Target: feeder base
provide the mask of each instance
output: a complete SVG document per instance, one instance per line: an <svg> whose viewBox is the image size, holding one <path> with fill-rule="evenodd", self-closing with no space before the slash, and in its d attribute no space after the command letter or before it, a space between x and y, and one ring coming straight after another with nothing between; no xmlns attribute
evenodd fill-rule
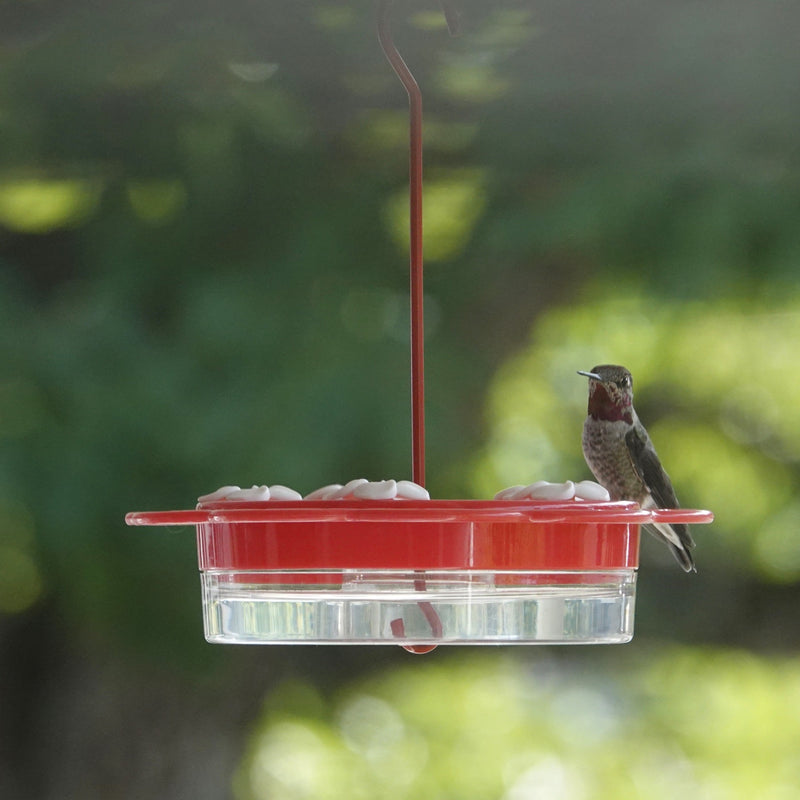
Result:
<svg viewBox="0 0 800 800"><path fill-rule="evenodd" d="M370 570L256 571L210 570L202 571L204 633L209 642L251 644L350 644L436 645L457 644L593 644L629 642L633 635L636 569L618 569L605 571L558 571L554 572L449 570L421 571Z"/></svg>

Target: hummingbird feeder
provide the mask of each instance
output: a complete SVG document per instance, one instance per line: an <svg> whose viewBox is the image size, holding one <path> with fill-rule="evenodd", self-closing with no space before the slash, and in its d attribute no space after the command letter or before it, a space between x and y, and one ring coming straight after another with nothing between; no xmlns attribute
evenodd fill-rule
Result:
<svg viewBox="0 0 800 800"><path fill-rule="evenodd" d="M201 498L195 510L128 513L126 523L135 526L195 525L206 640L217 643L270 644L395 644L421 654L443 644L525 644L622 643L632 639L640 525L652 522L707 524L713 520L712 512L687 509L644 509L632 502L610 502L597 484L539 484L500 493L494 500L431 500L424 489L425 471L422 215L422 105L420 88L391 39L388 16L392 0L380 0L377 33L383 51L408 93L410 116L410 236L412 481L369 483L365 479L316 491L305 498L283 487L225 488ZM457 17L448 2L441 2L451 35L456 33Z"/></svg>

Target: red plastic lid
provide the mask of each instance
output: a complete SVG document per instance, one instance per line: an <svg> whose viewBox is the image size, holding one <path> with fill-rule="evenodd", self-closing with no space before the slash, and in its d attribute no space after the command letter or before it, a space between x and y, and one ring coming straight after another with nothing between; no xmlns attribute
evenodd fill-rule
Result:
<svg viewBox="0 0 800 800"><path fill-rule="evenodd" d="M459 569L482 570L596 570L637 567L639 525L654 521L704 523L713 521L712 512L687 509L649 511L629 502L608 503L527 501L409 500L339 500L319 501L216 502L203 505L191 511L132 512L125 517L128 525L197 525L199 567L204 570L392 569L402 570Z"/></svg>

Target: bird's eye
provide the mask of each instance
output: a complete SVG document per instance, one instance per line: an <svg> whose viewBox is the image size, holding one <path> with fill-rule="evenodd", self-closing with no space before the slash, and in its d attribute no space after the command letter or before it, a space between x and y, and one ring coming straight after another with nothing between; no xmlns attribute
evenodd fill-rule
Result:
<svg viewBox="0 0 800 800"><path fill-rule="evenodd" d="M623 388L624 389L629 388L630 384L630 380L626 375L619 380L617 384L619 388Z"/></svg>

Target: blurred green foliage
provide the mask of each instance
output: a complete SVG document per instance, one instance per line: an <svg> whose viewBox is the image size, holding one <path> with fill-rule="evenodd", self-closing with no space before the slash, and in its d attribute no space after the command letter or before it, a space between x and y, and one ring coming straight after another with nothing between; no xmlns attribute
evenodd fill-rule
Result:
<svg viewBox="0 0 800 800"><path fill-rule="evenodd" d="M264 652L264 674L284 662L318 680L349 681L345 699L319 700L319 689L298 684L255 730L236 783L241 797L327 795L343 793L523 797L546 785L552 796L788 797L797 777L782 745L798 733L788 711L797 692L797 664L771 651L796 649L800 535L798 383L800 187L797 7L789 3L541 2L458 0L464 35L450 40L434 3L395 3L395 38L424 90L426 114L427 392L429 487L435 497L488 496L509 483L587 477L579 446L586 385L574 372L604 361L624 362L635 374L638 407L686 505L714 509L718 523L696 531L700 575L686 579L659 547L644 545L633 655L563 656L544 684L525 675L525 654L388 671L362 688L352 673L369 670L376 658ZM12 743L9 773L34 786L50 763L58 796L70 795L69 766L48 743L113 724L90 704L68 703L51 687L93 685L92 662L114 656L183 676L164 695L209 689L230 707L253 709L249 655L203 643L192 532L125 529L126 510L190 507L198 495L223 484L284 483L305 492L336 480L410 476L405 202L407 99L375 43L373 2L152 0L142 3L31 0L0 4L0 616L0 674L20 702L0 720L0 744ZM147 770L128 769L115 784L116 796L141 796ZM683 649L655 649L642 633L683 642ZM81 654L69 668L58 661L64 639ZM128 674L113 686L121 698L136 691ZM121 716L117 737L142 735ZM736 646L737 650L690 649L691 642ZM15 795L0 762L0 794Z"/></svg>
<svg viewBox="0 0 800 800"><path fill-rule="evenodd" d="M634 798L716 797L731 800L758 797L786 800L796 797L799 777L795 743L800 732L794 705L800 697L800 665L797 658L759 659L741 651L655 648L649 655L614 659L612 670L586 667L565 673L546 658L535 658L525 668L514 658L477 655L442 665L417 663L326 697L307 684L288 684L267 699L234 783L240 800L319 798L547 798L551 800L590 800L621 797ZM601 654L595 661L610 666Z"/></svg>

